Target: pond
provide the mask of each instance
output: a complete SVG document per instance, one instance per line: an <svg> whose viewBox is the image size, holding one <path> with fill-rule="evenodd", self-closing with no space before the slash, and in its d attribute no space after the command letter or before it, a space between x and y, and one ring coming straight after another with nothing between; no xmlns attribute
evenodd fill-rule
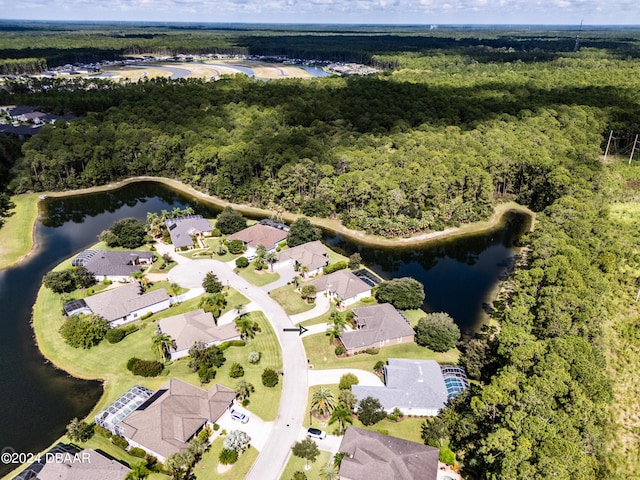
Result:
<svg viewBox="0 0 640 480"><path fill-rule="evenodd" d="M206 217L214 217L220 210L156 183L132 183L118 190L57 199L51 198L42 203L42 216L35 229L38 248L27 261L11 269L0 271L0 300L3 306L0 326L0 449L9 447L18 452L36 452L44 449L64 433L66 424L74 417L85 417L102 395L101 383L75 379L56 369L43 358L35 345L30 324L31 311L43 275L63 260L95 243L100 233L118 219L131 216L144 220L147 212L190 207ZM527 216L509 215L503 227L489 234L468 237L417 249L386 249L363 247L338 236L326 236L324 241L347 254L359 251L367 265L384 278L411 276L424 283L427 295L425 307L428 311L448 311L465 332L471 332L479 328L489 295L508 272L515 253L513 243L527 228ZM18 466L0 465L0 476Z"/></svg>

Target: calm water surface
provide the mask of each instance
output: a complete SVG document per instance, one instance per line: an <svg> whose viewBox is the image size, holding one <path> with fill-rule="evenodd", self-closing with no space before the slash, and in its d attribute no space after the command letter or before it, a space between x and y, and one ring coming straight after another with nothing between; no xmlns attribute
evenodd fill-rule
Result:
<svg viewBox="0 0 640 480"><path fill-rule="evenodd" d="M36 236L39 247L26 263L0 272L0 299L2 306L0 317L0 443L0 450L8 446L19 452L36 452L45 448L61 435L70 419L87 415L102 394L101 383L75 379L49 365L35 346L30 324L31 310L43 275L61 261L95 243L99 234L117 219L130 216L145 220L147 212L190 206L205 216L214 217L220 210L199 203L194 199L155 183L135 183L116 191L43 201L43 216L36 226ZM411 276L422 282L427 293L425 308L429 311L448 311L465 332L477 330L482 317L483 307L491 291L507 272L514 255L513 242L527 227L526 218L520 215L510 215L504 227L494 233L452 241L421 249L375 249L350 243L339 237L326 237L324 241L345 253L360 252L366 264L384 278ZM7 473L12 467L0 464L0 475Z"/></svg>

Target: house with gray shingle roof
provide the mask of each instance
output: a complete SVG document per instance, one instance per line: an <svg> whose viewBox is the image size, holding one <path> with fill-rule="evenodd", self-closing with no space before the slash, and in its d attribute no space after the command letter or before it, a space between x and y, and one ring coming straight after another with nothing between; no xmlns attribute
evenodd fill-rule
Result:
<svg viewBox="0 0 640 480"><path fill-rule="evenodd" d="M313 241L290 248L279 252L277 259L277 264L291 264L297 267L306 267L308 276L312 277L321 273L323 268L329 264L328 251L321 241Z"/></svg>
<svg viewBox="0 0 640 480"><path fill-rule="evenodd" d="M160 332L169 335L173 341L173 345L169 351L171 359L174 360L187 356L190 348L197 342L201 342L207 347L214 345L218 345L226 341L240 339L241 337L236 329L234 324L216 325L215 321L212 314L201 309L166 318L160 320L158 326Z"/></svg>
<svg viewBox="0 0 640 480"><path fill-rule="evenodd" d="M193 237L201 237L211 235L213 228L209 220L205 219L200 215L188 215L188 216L166 219L165 224L169 232L173 246L177 250L195 247Z"/></svg>
<svg viewBox="0 0 640 480"><path fill-rule="evenodd" d="M310 282L316 289L317 294L321 294L325 293L332 299L336 299L341 306L346 306L351 305L364 298L371 297L372 287L364 282L350 271L346 270L340 270L330 274L321 276L317 279Z"/></svg>
<svg viewBox="0 0 640 480"><path fill-rule="evenodd" d="M434 416L446 405L450 397L441 367L438 363L432 360L389 359L384 371L385 386L379 387L353 385L352 390L356 397L360 399L370 396L378 399L386 412L391 413L397 408L407 415Z"/></svg>
<svg viewBox="0 0 640 480"><path fill-rule="evenodd" d="M216 422L234 402L236 395L234 391L217 383L207 391L176 378L172 378L159 389L155 394L128 416L118 425L118 429L131 446L141 448L164 463L171 454L182 452L188 448L188 442L204 428Z"/></svg>
<svg viewBox="0 0 640 480"><path fill-rule="evenodd" d="M82 265L96 277L97 281L107 280L124 282L129 281L131 275L142 270L144 266L152 265L154 257L153 252L131 251L118 251L84 250L72 261L72 265L77 266Z"/></svg>
<svg viewBox="0 0 640 480"><path fill-rule="evenodd" d="M338 476L342 480L370 480L374 479L395 480L434 480L438 479L439 449L429 446L387 435L355 427L349 425L338 449L339 453L346 453L341 462Z"/></svg>
<svg viewBox="0 0 640 480"><path fill-rule="evenodd" d="M81 305L79 309L68 309L66 303L64 309L67 315L90 312L103 318L109 322L111 327L116 327L137 320L142 316L150 312L156 313L170 307L171 299L164 288L145 293L138 282L133 282L127 285L84 298L84 306Z"/></svg>
<svg viewBox="0 0 640 480"><path fill-rule="evenodd" d="M389 303L352 309L355 316L356 329L342 332L339 337L347 352L351 354L369 348L376 348L403 343L414 343L414 331L405 317Z"/></svg>

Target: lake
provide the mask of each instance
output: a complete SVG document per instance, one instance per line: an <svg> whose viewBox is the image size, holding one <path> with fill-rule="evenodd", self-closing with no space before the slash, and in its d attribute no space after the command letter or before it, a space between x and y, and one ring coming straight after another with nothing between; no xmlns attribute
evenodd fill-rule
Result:
<svg viewBox="0 0 640 480"><path fill-rule="evenodd" d="M196 212L212 218L221 211L155 182L130 184L118 190L58 199L50 198L42 203L42 216L35 229L38 248L27 261L11 269L0 271L0 300L3 306L0 321L0 449L9 447L18 452L37 452L47 447L64 433L66 424L74 417L85 417L102 395L101 382L77 380L56 369L41 356L35 344L30 324L31 312L43 275L63 260L95 243L100 233L118 219L131 216L144 220L147 212L192 207ZM325 242L347 255L359 250L365 263L384 278L411 276L424 283L427 296L424 307L429 311L447 311L467 334L480 328L489 295L510 270L515 252L513 243L528 227L528 218L520 214L508 214L502 227L491 233L441 242L428 247L388 249L363 247L338 236L325 236ZM4 475L18 465L0 465L0 475Z"/></svg>

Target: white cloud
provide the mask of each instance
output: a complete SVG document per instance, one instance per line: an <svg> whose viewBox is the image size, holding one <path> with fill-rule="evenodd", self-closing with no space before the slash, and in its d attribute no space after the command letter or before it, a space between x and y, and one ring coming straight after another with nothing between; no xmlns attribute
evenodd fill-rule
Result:
<svg viewBox="0 0 640 480"><path fill-rule="evenodd" d="M582 19L586 24L640 24L640 10L634 0L565 0L337 0L84 0L25 0L18 2L7 0L0 0L0 8L5 18L39 19L163 21L183 21L210 22L221 21L250 22L359 23L477 23L578 24Z"/></svg>

